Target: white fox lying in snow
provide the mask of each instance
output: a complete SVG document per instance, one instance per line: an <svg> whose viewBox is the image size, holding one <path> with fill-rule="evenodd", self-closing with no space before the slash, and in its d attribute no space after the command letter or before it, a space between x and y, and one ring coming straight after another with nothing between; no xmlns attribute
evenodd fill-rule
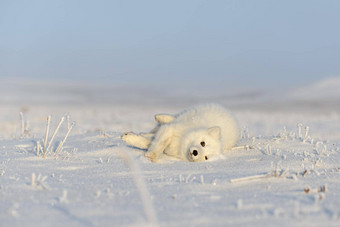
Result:
<svg viewBox="0 0 340 227"><path fill-rule="evenodd" d="M232 115L222 106L215 104L208 104L191 107L176 115L160 114L154 116L159 125L149 133L136 134L131 132L123 134L122 139L129 145L143 149L147 149L145 156L155 163L161 154L165 153L166 155L175 157L183 160L196 162L210 159L210 157L221 154L224 151L231 150L237 143L239 136L239 130L236 122Z"/></svg>

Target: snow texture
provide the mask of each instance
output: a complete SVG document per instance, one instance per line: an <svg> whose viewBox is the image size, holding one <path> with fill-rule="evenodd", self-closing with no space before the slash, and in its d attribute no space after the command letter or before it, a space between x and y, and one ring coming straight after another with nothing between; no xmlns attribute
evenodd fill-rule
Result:
<svg viewBox="0 0 340 227"><path fill-rule="evenodd" d="M277 99L270 94L263 94L258 97L212 95L203 100L217 102L228 107L236 117L242 130L239 145L248 145L248 148L228 152L220 160L197 163L163 159L158 163L152 163L143 156L144 151L127 146L119 137L126 131L149 131L154 125L154 113L176 113L187 106L203 102L202 98L176 96L176 90L169 95L148 89L138 89L132 94L131 87L100 87L92 86L65 87L52 84L33 84L23 90L24 85L13 83L1 85L0 138L0 226L212 226L340 226L340 124L339 107L340 94L333 92L331 97L327 95L313 99L316 94L330 91L328 84L336 86L334 82L323 81L308 88L299 89L291 95L283 94ZM66 117L44 159L41 152L37 153L37 141L43 148L47 116L51 115L49 140L60 119L66 113L70 118ZM73 120L77 122L57 154L56 149L65 136ZM300 97L313 102L301 102ZM39 87L49 91L46 95Z"/></svg>

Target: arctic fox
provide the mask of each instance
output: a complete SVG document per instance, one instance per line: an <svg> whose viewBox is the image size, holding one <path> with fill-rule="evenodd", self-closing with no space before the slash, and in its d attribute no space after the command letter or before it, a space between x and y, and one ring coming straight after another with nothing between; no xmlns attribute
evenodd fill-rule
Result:
<svg viewBox="0 0 340 227"><path fill-rule="evenodd" d="M155 115L155 119L158 123L157 127L153 129L150 133L143 133L139 134L131 133L127 133L122 136L122 140L129 145L143 149L147 149L145 156L155 163L161 154L165 153L166 155L175 157L184 160L195 162L204 161L215 155L219 155L224 151L232 149L237 143L239 136L239 130L236 122L232 115L222 106L215 104L208 104L204 105L200 105L189 108L176 115L162 114Z"/></svg>

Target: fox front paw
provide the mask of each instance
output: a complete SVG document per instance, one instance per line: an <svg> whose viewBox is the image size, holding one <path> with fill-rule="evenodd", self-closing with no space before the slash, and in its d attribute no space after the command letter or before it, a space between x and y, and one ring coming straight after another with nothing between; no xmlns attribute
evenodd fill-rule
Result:
<svg viewBox="0 0 340 227"><path fill-rule="evenodd" d="M157 161L157 157L156 153L152 152L146 152L144 156L150 160L150 161L155 162Z"/></svg>

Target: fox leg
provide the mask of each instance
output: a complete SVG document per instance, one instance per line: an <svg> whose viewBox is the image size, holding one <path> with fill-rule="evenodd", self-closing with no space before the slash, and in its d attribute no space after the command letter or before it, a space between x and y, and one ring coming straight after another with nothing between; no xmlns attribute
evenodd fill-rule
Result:
<svg viewBox="0 0 340 227"><path fill-rule="evenodd" d="M159 129L162 125L170 123L175 119L174 116L166 114L156 114L155 117L155 121L158 123L156 127L151 130L150 133L155 134L156 134Z"/></svg>
<svg viewBox="0 0 340 227"><path fill-rule="evenodd" d="M140 133L139 135L148 139L152 140L155 135L155 133L150 132L148 133Z"/></svg>
<svg viewBox="0 0 340 227"><path fill-rule="evenodd" d="M171 142L172 132L172 128L168 126L164 125L162 128L161 126L157 132L157 133L152 141L148 150L145 154L145 157L149 158L152 162L158 161L157 160L158 156L162 154L167 147L168 147Z"/></svg>
<svg viewBox="0 0 340 227"><path fill-rule="evenodd" d="M139 135L132 132L128 132L130 133L126 133L120 138L129 145L142 149L148 149L150 145L152 138L152 136L150 137L142 135Z"/></svg>
<svg viewBox="0 0 340 227"><path fill-rule="evenodd" d="M132 132L126 133L120 138L129 145L132 146L142 149L149 149L151 143L162 144L162 142L160 143L158 138L158 142L151 142L153 141L156 134L160 134L162 133L158 133L162 125L172 122L175 118L171 115L163 114L157 114L156 116L155 114L155 119L158 124L155 128L154 128L148 133L144 133L136 134ZM158 156L162 153L167 146L167 144L162 151L158 152L154 152L155 150L159 150L158 147L160 146L155 146L153 147L157 147L152 149L152 153L148 151L145 155L147 157L151 160L156 160Z"/></svg>
<svg viewBox="0 0 340 227"><path fill-rule="evenodd" d="M161 124L167 124L172 122L175 118L174 116L167 114L157 114L155 115L155 119L159 124L163 125Z"/></svg>

